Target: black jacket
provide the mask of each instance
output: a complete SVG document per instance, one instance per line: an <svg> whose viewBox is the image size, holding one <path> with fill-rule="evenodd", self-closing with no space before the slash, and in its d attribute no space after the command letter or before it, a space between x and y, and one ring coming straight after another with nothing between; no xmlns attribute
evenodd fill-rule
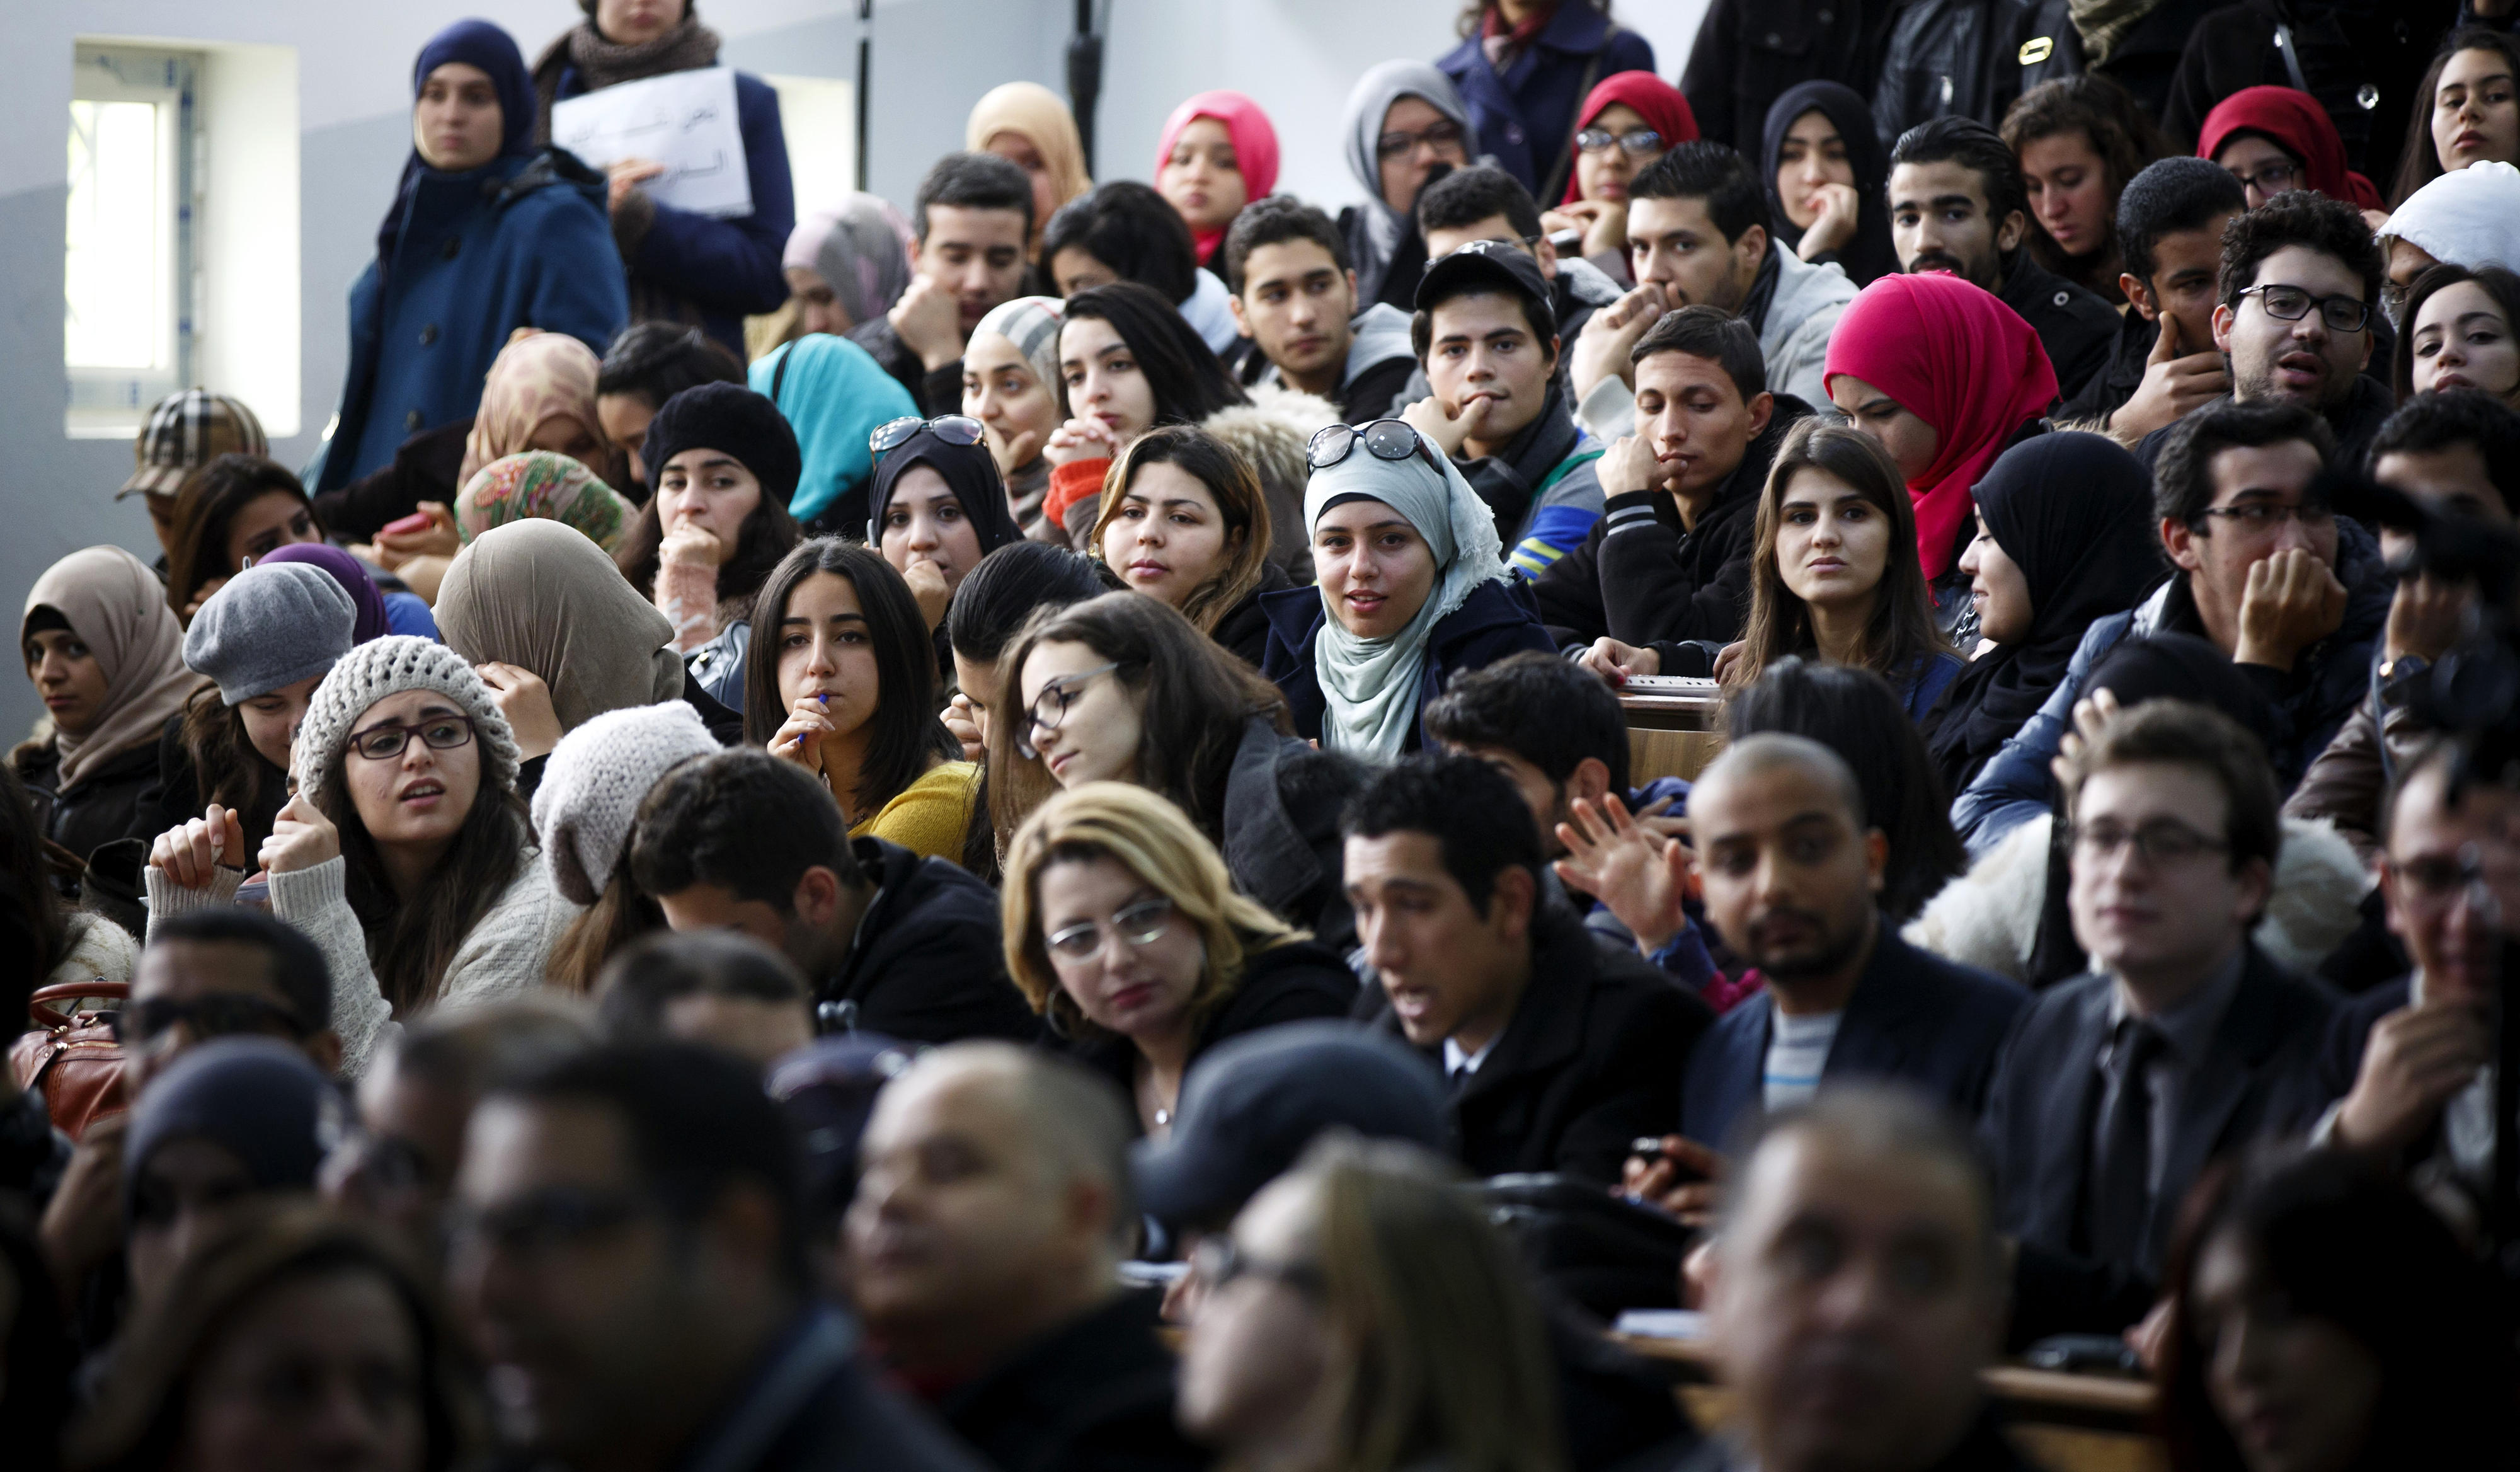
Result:
<svg viewBox="0 0 2520 1472"><path fill-rule="evenodd" d="M950 1428L1000 1472L1201 1472L1213 1458L1186 1439L1174 1422L1177 1357L1158 1338L1160 1299L1150 1292L1127 1290L940 1398L933 1407Z"/></svg>
<svg viewBox="0 0 2520 1472"><path fill-rule="evenodd" d="M1343 842L1338 825L1342 808L1364 780L1358 764L1297 738L1282 736L1267 718L1253 715L1246 722L1226 781L1220 850L1237 888L1292 924L1312 931L1320 942L1342 950L1354 942L1353 916L1343 889Z"/></svg>
<svg viewBox="0 0 2520 1472"><path fill-rule="evenodd" d="M1851 995L1822 1068L1822 1084L1889 1080L1925 1094L1962 1120L1975 1120L1984 1105L2005 1036L2030 995L2010 982L1944 959L1906 943L1884 917L1870 959ZM1742 1119L1763 1113L1763 1081L1774 1001L1764 992L1734 1005L1700 1040L1689 1061L1681 1102L1681 1133L1719 1148L1729 1143Z"/></svg>
<svg viewBox="0 0 2520 1472"><path fill-rule="evenodd" d="M1957 1446L1921 1472L2030 1472L2032 1464L2024 1459L2006 1438L1995 1413L1983 1411ZM1726 1439L1710 1438L1678 1463L1675 1472L1746 1472L1756 1466L1737 1445Z"/></svg>
<svg viewBox="0 0 2520 1472"><path fill-rule="evenodd" d="M1997 296L2038 333L2057 379L2060 397L2071 398L2108 364L2122 326L2121 314L2098 296L2044 268L2027 250L2020 250L2007 262L2003 290Z"/></svg>
<svg viewBox="0 0 2520 1472"><path fill-rule="evenodd" d="M1657 488L1608 496L1602 515L1583 545L1552 565L1535 583L1535 597L1552 639L1565 652L1578 652L1604 635L1637 646L1699 640L1725 643L1739 638L1749 606L1751 553L1759 495L1786 431L1814 411L1798 397L1778 393L1767 430L1748 442L1741 463L1717 490L1695 528L1683 529L1674 497Z"/></svg>
<svg viewBox="0 0 2520 1472"><path fill-rule="evenodd" d="M1528 584L1513 576L1474 588L1461 608L1437 621L1430 631L1418 699L1420 719L1410 728L1403 751L1418 751L1424 747L1423 712L1457 671L1482 667L1520 650L1555 651L1539 620ZM1262 604L1270 622L1270 637L1261 671L1287 697L1296 733L1310 741L1321 738L1327 701L1317 678L1314 645L1328 617L1319 589L1307 586L1262 596Z"/></svg>
<svg viewBox="0 0 2520 1472"><path fill-rule="evenodd" d="M867 350L886 372L906 388L924 417L961 413L962 368L960 357L930 373L920 356L906 345L887 317L879 316L854 326L843 336Z"/></svg>
<svg viewBox="0 0 2520 1472"><path fill-rule="evenodd" d="M1779 96L1802 81L1832 80L1868 95L1880 70L1879 58L1885 32L1898 8L1891 0L1713 0L1702 20L1679 85L1690 104L1701 137L1730 145L1754 161L1758 158L1768 111Z"/></svg>
<svg viewBox="0 0 2520 1472"><path fill-rule="evenodd" d="M475 419L470 416L411 436L394 450L392 459L384 466L345 485L313 495L311 511L326 534L369 542L384 526L412 514L425 499L452 506L461 486L460 477L465 445ZM645 500L638 486L614 487L635 500Z"/></svg>
<svg viewBox="0 0 2520 1472"><path fill-rule="evenodd" d="M2159 339L2160 323L2131 309L2123 314L2108 359L2074 392L2066 393L2054 414L2059 426L2085 422L2100 424L2132 398L2141 382L2151 353Z"/></svg>
<svg viewBox="0 0 2520 1472"><path fill-rule="evenodd" d="M101 846L129 837L154 838L160 830L149 830L142 799L158 781L158 748L148 742L116 755L87 772L81 782L67 794L58 790L60 758L54 743L22 743L13 754L17 774L27 788L40 833L84 861Z"/></svg>
<svg viewBox="0 0 2520 1472"><path fill-rule="evenodd" d="M1556 1173L1607 1183L1616 1180L1635 1138L1668 1132L1678 1122L1674 1076L1714 1018L1703 1000L1633 953L1595 940L1572 911L1551 904L1534 916L1532 978L1505 1030L1480 1067L1455 1094L1449 1108L1462 1163L1475 1177L1523 1173ZM1401 1028L1386 999L1372 1013L1372 1026L1398 1036ZM1430 1050L1441 1066L1440 1044Z"/></svg>
<svg viewBox="0 0 2520 1472"><path fill-rule="evenodd" d="M1243 976L1224 1005L1207 1018L1194 1036L1187 1062L1192 1064L1209 1049L1229 1038L1285 1024L1313 1020L1341 1020L1352 1012L1358 991L1356 976L1336 951L1313 942L1286 942L1246 956ZM1074 1051L1081 1062L1111 1079L1126 1097L1134 1096L1139 1052L1128 1038L1102 1034L1079 1044Z"/></svg>
<svg viewBox="0 0 2520 1472"><path fill-rule="evenodd" d="M2390 188L2421 77L2456 10L2448 0L2243 0L2212 11L2194 23L2169 88L2161 122L2177 149L2192 152L2210 109L2233 93L2257 84L2295 86L2283 50L2275 44L2276 26L2287 25L2306 87L2337 126L2349 167L2366 174L2384 194ZM2366 110L2357 96L2366 84L2376 91L2375 105Z"/></svg>
<svg viewBox="0 0 2520 1472"><path fill-rule="evenodd" d="M942 1043L983 1036L1030 1042L1040 1035L1038 1021L1004 968L997 895L986 884L953 864L870 836L853 840L851 847L864 871L879 888L837 970L823 979L817 992L824 1031L865 1031L913 1041Z"/></svg>
<svg viewBox="0 0 2520 1472"><path fill-rule="evenodd" d="M1263 563L1262 580L1218 619L1210 631L1210 639L1257 670L1265 657L1269 622L1259 601L1264 594L1284 590L1295 585L1276 562Z"/></svg>
<svg viewBox="0 0 2520 1472"><path fill-rule="evenodd" d="M984 1464L922 1411L878 1385L857 1358L855 1326L833 1310L811 1310L785 1336L733 1401L675 1464L720 1472L981 1472Z"/></svg>
<svg viewBox="0 0 2520 1472"><path fill-rule="evenodd" d="M1886 152L1907 129L1941 115L1962 115L1996 127L2012 103L2032 85L2081 72L2084 59L2080 38L2067 12L2066 0L1910 0L1892 18L1881 45L1878 76L1871 89L1876 130Z"/></svg>

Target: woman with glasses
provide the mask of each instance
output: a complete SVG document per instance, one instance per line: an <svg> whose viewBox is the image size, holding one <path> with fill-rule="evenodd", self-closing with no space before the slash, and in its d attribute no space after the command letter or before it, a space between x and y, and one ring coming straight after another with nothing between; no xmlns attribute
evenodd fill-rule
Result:
<svg viewBox="0 0 2520 1472"><path fill-rule="evenodd" d="M1360 310L1379 301L1408 313L1428 257L1414 216L1418 197L1438 164L1460 169L1471 161L1468 108L1450 77L1430 65L1412 61L1386 61L1368 69L1350 93L1342 129L1347 163L1367 202L1342 208L1337 219L1356 274L1356 303Z"/></svg>
<svg viewBox="0 0 2520 1472"><path fill-rule="evenodd" d="M2385 218L2381 198L2369 179L2347 167L2344 146L2333 121L2319 103L2305 93L2283 86L2263 85L2245 88L2226 98L2205 115L2195 155L2223 166L2243 184L2248 207L2254 210L2275 195L2293 189L2308 189L2362 209L2376 228Z"/></svg>
<svg viewBox="0 0 2520 1472"><path fill-rule="evenodd" d="M1150 1138L1166 1137L1184 1075L1195 1058L1226 1038L1286 1023L1346 1017L1357 982L1340 957L1235 889L1221 856L1177 806L1144 788L1119 782L1092 782L1053 797L1019 830L1008 855L1002 927L1010 976L1088 1066L1107 1075L1132 1097L1139 1127Z"/></svg>
<svg viewBox="0 0 2520 1472"><path fill-rule="evenodd" d="M1333 752L1368 760L1385 760L1426 745L1421 713L1457 671L1483 667L1523 649L1554 652L1527 585L1506 572L1493 514L1452 462L1400 420L1382 420L1361 427L1334 426L1314 437L1308 457L1312 472L1302 504L1319 584L1263 596L1270 631L1262 670L1286 696L1297 733Z"/></svg>
<svg viewBox="0 0 2520 1472"><path fill-rule="evenodd" d="M392 1025L435 1006L529 990L544 985L551 953L575 911L558 893L516 792L519 759L516 735L490 688L453 649L419 638L390 635L351 649L317 687L297 731L293 757L297 788L258 851L248 851L234 813L216 828L199 819L158 838L145 874L153 921L231 900L251 864L268 873L272 913L309 936L324 953L335 988L331 1025L342 1040L344 1074L358 1077Z"/></svg>
<svg viewBox="0 0 2520 1472"><path fill-rule="evenodd" d="M2401 405L2415 394L2460 389L2478 390L2520 411L2520 275L2505 267L2442 264L2427 269L2407 293L2395 353L2396 399Z"/></svg>
<svg viewBox="0 0 2520 1472"><path fill-rule="evenodd" d="M851 837L876 836L926 856L960 860L978 786L978 772L938 717L935 644L908 583L878 554L833 536L800 543L774 571L754 606L752 621L760 646L747 660L744 739L803 767L823 782L848 819Z"/></svg>
<svg viewBox="0 0 2520 1472"><path fill-rule="evenodd" d="M1836 262L1860 288L1898 269L1886 204L1887 155L1873 125L1869 103L1843 83L1822 80L1798 83L1779 96L1766 114L1761 157L1776 239L1806 263Z"/></svg>
<svg viewBox="0 0 2520 1472"><path fill-rule="evenodd" d="M876 467L870 490L871 516L865 531L867 542L905 579L929 629L937 635L941 671L951 674L950 650L941 631L955 590L987 553L1023 539L1008 501L1005 483L984 441L984 426L975 418L951 414L928 422L910 415L878 427L869 437Z"/></svg>
<svg viewBox="0 0 2520 1472"><path fill-rule="evenodd" d="M1179 611L1202 631L1256 669L1265 652L1267 626L1258 597L1292 586L1284 573L1267 559L1273 529L1267 500L1247 461L1219 439L1194 426L1168 426L1148 432L1121 453L1107 479L1091 538L1091 555L1132 588Z"/></svg>
<svg viewBox="0 0 2520 1472"><path fill-rule="evenodd" d="M1698 138L1698 128L1687 98L1676 88L1647 71L1624 71L1601 80L1584 100L1576 115L1574 167L1559 203L1542 218L1549 232L1571 228L1582 231L1581 254L1625 287L1635 284L1627 257L1626 216L1629 187L1634 178L1675 145Z"/></svg>
<svg viewBox="0 0 2520 1472"><path fill-rule="evenodd" d="M1161 601L1136 593L1114 593L1066 608L1034 626L1000 665L1012 710L991 722L991 770L1000 775L995 818L1007 832L1025 816L1019 805L1039 771L1063 789L1108 780L1132 783L1167 798L1220 851L1237 887L1275 913L1331 943L1343 942L1351 926L1343 892L1338 811L1360 781L1356 767L1293 735L1281 693Z"/></svg>

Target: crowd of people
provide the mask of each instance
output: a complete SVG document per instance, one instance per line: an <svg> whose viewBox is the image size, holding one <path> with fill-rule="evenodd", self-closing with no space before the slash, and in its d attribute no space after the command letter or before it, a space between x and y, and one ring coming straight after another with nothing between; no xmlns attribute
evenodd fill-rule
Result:
<svg viewBox="0 0 2520 1472"><path fill-rule="evenodd" d="M593 166L551 142L558 102L718 62L690 0L580 0L587 16L533 60L488 22L449 25L414 61L411 153L352 303L338 420L307 467L278 465L250 404L206 385L154 406L130 477L164 555L74 550L25 591L20 650L46 713L0 773L0 1010L27 1013L0 1097L0 1426L34 1468L924 1468L1492 1472L2024 1467L1981 1372L2029 1347L2151 1377L2160 1451L2178 1472L2510 1466L2520 1461L2520 1369L2498 1022L2520 888L2511 649L2520 621L2520 30L2508 0L2354 6L1714 0L1678 86L1600 0L1470 0L1451 51L1365 67L1341 130L1355 204L1292 198L1263 100L1201 91L1166 118L1144 182L1101 181L1064 98L1027 80L990 90L915 194L797 215L776 92L736 73L745 213L662 204L648 160ZM1610 1319L1688 1307L1731 1409L1701 1427ZM1643 769L1623 697L1679 688L1721 710L1716 755L1691 773Z"/></svg>

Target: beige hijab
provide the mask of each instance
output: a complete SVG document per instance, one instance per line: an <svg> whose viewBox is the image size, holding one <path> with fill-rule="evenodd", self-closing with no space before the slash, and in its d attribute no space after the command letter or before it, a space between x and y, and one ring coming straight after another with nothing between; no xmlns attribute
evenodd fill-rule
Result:
<svg viewBox="0 0 2520 1472"><path fill-rule="evenodd" d="M444 642L470 664L506 663L530 670L547 682L562 730L571 730L598 713L678 698L685 688L683 661L670 647L674 631L663 614L634 590L610 559L581 531L562 523L536 518L487 529L457 554L446 573L433 613Z"/></svg>
<svg viewBox="0 0 2520 1472"><path fill-rule="evenodd" d="M1015 133L1030 141L1041 157L1054 188L1053 210L1088 193L1094 186L1086 166L1080 133L1067 104L1049 88L1028 80L1004 83L983 95L971 112L967 122L967 149L985 152L989 141L1004 131ZM1034 219L1031 238L1036 247L1047 221Z"/></svg>
<svg viewBox="0 0 2520 1472"><path fill-rule="evenodd" d="M166 602L164 588L145 563L123 548L96 545L56 562L33 585L24 604L25 617L46 606L60 613L96 659L108 682L102 716L95 727L81 736L56 733L61 791L68 792L95 767L123 753L158 740L167 719L177 714L203 681L182 664L182 630ZM26 644L25 618L22 618L21 651Z"/></svg>

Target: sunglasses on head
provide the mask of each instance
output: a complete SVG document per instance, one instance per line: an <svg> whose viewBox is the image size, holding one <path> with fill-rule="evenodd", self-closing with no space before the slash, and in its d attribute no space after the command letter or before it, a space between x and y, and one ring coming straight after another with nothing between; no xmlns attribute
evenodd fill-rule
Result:
<svg viewBox="0 0 2520 1472"><path fill-rule="evenodd" d="M955 413L927 420L917 416L902 416L879 425L869 436L869 448L878 458L912 438L923 429L930 432L946 443L962 446L977 445L983 437L983 426L976 419Z"/></svg>
<svg viewBox="0 0 2520 1472"><path fill-rule="evenodd" d="M1412 426L1401 420L1385 418L1360 425L1331 425L1316 433L1307 444L1307 463L1310 470L1317 471L1337 465L1352 455L1360 443L1376 459L1395 462L1420 455L1440 479L1444 476L1444 468L1432 449Z"/></svg>

